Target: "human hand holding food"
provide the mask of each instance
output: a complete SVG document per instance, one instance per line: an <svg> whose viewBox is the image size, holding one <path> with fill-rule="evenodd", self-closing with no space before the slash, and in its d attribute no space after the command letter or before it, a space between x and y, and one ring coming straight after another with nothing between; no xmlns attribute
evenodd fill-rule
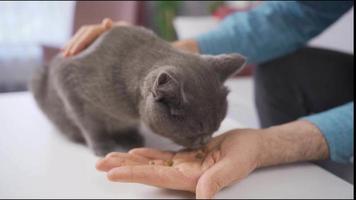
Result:
<svg viewBox="0 0 356 200"><path fill-rule="evenodd" d="M97 166L98 170L107 172L108 179L112 181L127 182L136 182L165 188L195 192L197 198L212 198L219 190L235 181L245 177L256 168L257 164L258 148L258 135L252 134L250 129L241 129L231 131L215 138L205 147L201 149L190 151L169 152L148 148L140 148L131 150L129 153L110 153L104 158L98 161Z"/></svg>
<svg viewBox="0 0 356 200"><path fill-rule="evenodd" d="M107 172L108 179L112 181L141 183L165 188L195 192L197 198L212 198L218 191L227 186L248 176L251 172L257 168L300 161L323 160L329 158L329 150L325 139L318 128L313 124L304 120L296 121L264 129L238 129L232 130L212 139L204 148L191 151L169 152L146 148L133 149L128 153L110 153L104 158L98 161L96 166L98 170Z"/></svg>

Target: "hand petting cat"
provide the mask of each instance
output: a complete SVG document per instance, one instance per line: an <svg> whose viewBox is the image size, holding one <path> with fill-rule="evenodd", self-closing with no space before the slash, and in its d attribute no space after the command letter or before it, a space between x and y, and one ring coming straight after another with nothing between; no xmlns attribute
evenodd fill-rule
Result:
<svg viewBox="0 0 356 200"><path fill-rule="evenodd" d="M102 34L114 26L130 26L131 24L125 21L119 21L114 23L111 18L106 18L102 20L101 24L97 24L87 25L82 26L62 49L62 52L64 56L68 57L76 55L87 47L92 43ZM178 41L172 43L173 47L194 53L199 53L198 45L196 41L191 39L187 39Z"/></svg>
<svg viewBox="0 0 356 200"><path fill-rule="evenodd" d="M106 19L103 19L101 24L85 25L81 27L71 39L62 49L63 55L67 57L72 56L77 54L83 50L93 42L94 42L96 38L106 31L110 29L114 26L126 26L130 25L128 22L124 21L119 21L115 23L109 18L104 18Z"/></svg>

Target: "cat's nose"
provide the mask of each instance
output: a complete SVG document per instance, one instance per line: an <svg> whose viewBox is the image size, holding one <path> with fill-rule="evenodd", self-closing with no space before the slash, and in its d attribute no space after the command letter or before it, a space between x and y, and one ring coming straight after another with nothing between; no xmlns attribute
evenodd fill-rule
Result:
<svg viewBox="0 0 356 200"><path fill-rule="evenodd" d="M210 141L211 137L210 135L206 135L199 137L193 142L192 147L193 148L198 148L206 144Z"/></svg>

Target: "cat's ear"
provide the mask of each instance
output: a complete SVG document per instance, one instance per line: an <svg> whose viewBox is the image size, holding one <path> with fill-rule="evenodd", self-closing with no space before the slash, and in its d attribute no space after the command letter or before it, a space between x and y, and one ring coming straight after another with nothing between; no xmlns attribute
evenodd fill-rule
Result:
<svg viewBox="0 0 356 200"><path fill-rule="evenodd" d="M177 108L182 103L185 101L185 97L184 92L182 86L178 80L168 72L162 72L157 75L157 76L152 89L152 93L155 100L156 101L164 103L171 107L173 109Z"/></svg>
<svg viewBox="0 0 356 200"><path fill-rule="evenodd" d="M203 55L202 57L209 63L208 66L209 67L213 68L214 70L218 75L221 81L223 82L229 77L235 74L241 70L244 66L246 62L246 58L239 54L235 53L233 54L225 54L213 56L209 55Z"/></svg>

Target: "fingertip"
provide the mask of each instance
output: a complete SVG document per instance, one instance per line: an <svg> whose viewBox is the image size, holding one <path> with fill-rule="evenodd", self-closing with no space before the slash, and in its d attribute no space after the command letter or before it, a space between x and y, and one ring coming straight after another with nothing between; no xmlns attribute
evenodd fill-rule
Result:
<svg viewBox="0 0 356 200"><path fill-rule="evenodd" d="M135 148L128 151L129 154L136 154L140 152L141 152L147 148Z"/></svg>
<svg viewBox="0 0 356 200"><path fill-rule="evenodd" d="M119 174L117 169L116 168L109 170L107 173L107 179L111 181L118 181L119 179Z"/></svg>
<svg viewBox="0 0 356 200"><path fill-rule="evenodd" d="M95 168L99 171L104 171L103 166L103 159L101 159L97 161L95 165Z"/></svg>
<svg viewBox="0 0 356 200"><path fill-rule="evenodd" d="M196 186L196 198L199 199L212 199L216 192L217 192L221 189L221 185L219 184L217 184L217 182L213 180L211 176L205 173L199 179Z"/></svg>
<svg viewBox="0 0 356 200"><path fill-rule="evenodd" d="M106 18L102 20L102 24L105 29L107 29L111 28L113 23L111 19L110 18Z"/></svg>
<svg viewBox="0 0 356 200"><path fill-rule="evenodd" d="M204 191L202 192L196 191L196 199L213 199L214 195L213 193L209 192L204 192Z"/></svg>
<svg viewBox="0 0 356 200"><path fill-rule="evenodd" d="M146 156L151 155L151 152L154 151L156 150L154 150L149 148L143 147L139 148L137 148L131 149L128 153L132 155Z"/></svg>
<svg viewBox="0 0 356 200"><path fill-rule="evenodd" d="M213 196L202 195L196 194L196 199L213 199Z"/></svg>
<svg viewBox="0 0 356 200"><path fill-rule="evenodd" d="M69 57L71 55L70 50L70 49L66 50L65 49L64 55L65 57Z"/></svg>
<svg viewBox="0 0 356 200"><path fill-rule="evenodd" d="M117 157L118 153L116 152L112 152L108 153L105 157L106 158L112 158Z"/></svg>
<svg viewBox="0 0 356 200"><path fill-rule="evenodd" d="M73 50L69 51L68 57L69 56L74 56L77 52L77 50Z"/></svg>
<svg viewBox="0 0 356 200"><path fill-rule="evenodd" d="M114 174L112 170L111 169L108 173L107 171L107 179L110 181L115 181L114 176Z"/></svg>

